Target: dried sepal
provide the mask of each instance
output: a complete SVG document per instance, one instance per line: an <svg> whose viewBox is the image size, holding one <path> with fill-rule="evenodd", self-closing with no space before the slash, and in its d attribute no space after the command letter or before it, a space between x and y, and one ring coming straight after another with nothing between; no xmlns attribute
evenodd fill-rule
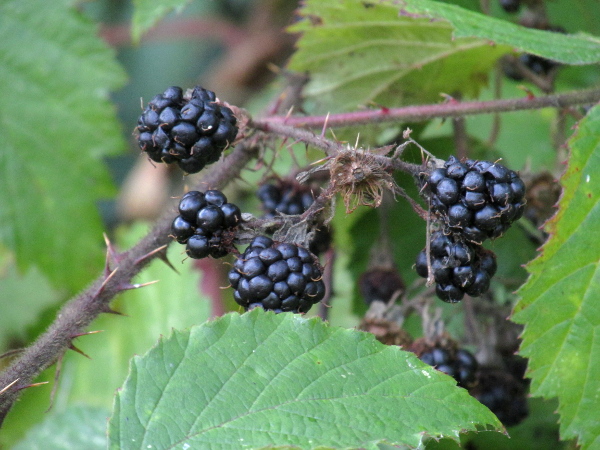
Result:
<svg viewBox="0 0 600 450"><path fill-rule="evenodd" d="M383 193L386 189L396 193L398 188L393 178L387 169L379 162L377 156L367 151L348 149L340 152L327 163L329 170L334 193L339 192L343 198L347 213L351 213L359 206L379 207L382 201Z"/></svg>

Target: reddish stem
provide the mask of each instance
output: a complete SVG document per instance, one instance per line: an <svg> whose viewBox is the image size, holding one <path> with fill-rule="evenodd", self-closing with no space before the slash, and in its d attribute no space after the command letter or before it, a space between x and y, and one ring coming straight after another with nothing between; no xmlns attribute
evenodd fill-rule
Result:
<svg viewBox="0 0 600 450"><path fill-rule="evenodd" d="M282 124L295 127L322 128L326 126L332 128L388 122L416 122L429 120L433 118L440 118L461 117L461 116L546 108L546 107L561 108L576 105L596 103L600 101L600 89L590 89L560 94L556 94L530 98L504 99L486 101L452 102L396 108L388 108L308 117L296 116L273 116L254 121L252 125L264 131L274 131L275 126Z"/></svg>

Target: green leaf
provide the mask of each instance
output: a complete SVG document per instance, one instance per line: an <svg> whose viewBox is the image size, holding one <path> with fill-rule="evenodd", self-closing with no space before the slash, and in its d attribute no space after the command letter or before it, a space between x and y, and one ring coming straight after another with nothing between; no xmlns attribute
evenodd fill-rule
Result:
<svg viewBox="0 0 600 450"><path fill-rule="evenodd" d="M532 379L531 394L548 398L558 396L561 436L565 439L577 437L583 448L597 448L600 442L600 423L597 419L600 408L600 314L600 268L599 263L600 241L596 238L600 223L600 107L596 106L580 124L570 143L571 154L568 167L561 181L564 191L557 213L545 229L552 235L542 249L541 255L526 267L531 276L519 293L522 298L515 308L514 321L525 325L521 354L530 358L529 375Z"/></svg>
<svg viewBox="0 0 600 450"><path fill-rule="evenodd" d="M391 3L371 2L358 2L351 0L309 0L301 11L306 18L292 27L292 31L304 32L298 43L298 50L290 62L290 68L297 71L308 71L312 77L305 93L316 102L317 110L330 111L348 110L372 102L389 107L412 103L439 101L441 93L475 96L487 80L487 73L501 54L511 51L509 47L490 46L488 41L468 38L452 39L452 27L448 22L399 16L399 6Z"/></svg>
<svg viewBox="0 0 600 450"><path fill-rule="evenodd" d="M191 0L133 0L134 12L132 22L132 39L134 43L139 43L142 35L155 25L155 24L173 10L181 11Z"/></svg>
<svg viewBox="0 0 600 450"><path fill-rule="evenodd" d="M15 265L11 263L5 269L0 271L0 305L2 312L0 316L0 354L5 350L10 340L26 340L26 329L35 323L44 309L57 304L61 297L58 292L54 291L45 277L37 269L32 268L24 274L18 274Z"/></svg>
<svg viewBox="0 0 600 450"><path fill-rule="evenodd" d="M143 448L150 443L160 448L189 445L193 448L233 448L284 445L312 448L319 446L377 448L376 443L384 440L415 447L421 444L424 435L458 437L460 431L474 430L477 425L502 428L495 416L456 385L454 380L419 361L415 355L379 343L369 334L325 325L320 319L306 319L289 313L277 314L257 309L241 316L233 313L187 331L175 331L144 356L133 358L128 379L116 398L114 412L109 424L110 448Z"/></svg>
<svg viewBox="0 0 600 450"><path fill-rule="evenodd" d="M80 338L75 344L93 359L86 359L70 351L63 365L63 376L71 381L62 385L60 392L72 402L82 402L110 408L112 404L114 393L123 383L127 374L129 360L136 354L141 354L153 345L160 336L168 334L172 328L183 328L204 322L209 316L209 301L201 297L199 290L200 273L193 266L189 259L181 263L182 246L175 244L169 248L168 256L178 271L178 274L160 260L154 260L141 274L135 282L144 283L158 279L158 283L138 289L125 292L112 304L113 308L127 315L127 317L101 316L90 325L89 330L103 330L102 333ZM146 234L149 227L145 224L139 224L121 232L117 243L124 248L128 248Z"/></svg>
<svg viewBox="0 0 600 450"><path fill-rule="evenodd" d="M592 64L600 62L600 38L584 34L572 35L537 30L521 26L453 5L430 0L402 0L402 13L422 15L432 18L448 20L454 27L453 37L457 38L470 37L476 37L488 40L498 44L508 45L512 47L566 64Z"/></svg>
<svg viewBox="0 0 600 450"><path fill-rule="evenodd" d="M96 35L96 27L72 8L66 0L54 2L9 0L0 3L0 131L2 142L0 149L0 237L16 254L21 271L35 263L55 285L73 290L79 289L95 275L102 259L102 226L95 202L113 194L112 182L102 161L102 156L120 151L124 146L114 109L107 99L109 90L124 84L124 74L114 59L114 55Z"/></svg>
<svg viewBox="0 0 600 450"><path fill-rule="evenodd" d="M95 408L81 405L71 407L60 413L52 413L42 422L31 429L23 440L13 447L13 450L65 450L78 449L95 450L106 449L107 442L106 433L106 421L109 415L109 411L103 408Z"/></svg>

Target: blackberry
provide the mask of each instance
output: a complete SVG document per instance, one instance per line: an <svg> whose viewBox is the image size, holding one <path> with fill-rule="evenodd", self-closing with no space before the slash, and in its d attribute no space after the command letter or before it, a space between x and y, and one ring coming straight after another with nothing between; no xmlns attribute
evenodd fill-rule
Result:
<svg viewBox="0 0 600 450"><path fill-rule="evenodd" d="M527 53L523 53L518 58L520 63L536 75L543 77L548 77L554 69L558 68L561 64L555 61L531 54ZM505 60L502 65L503 71L506 77L515 81L522 81L524 76L511 60ZM543 28L545 30L557 33L566 33L566 30L560 26L550 26Z"/></svg>
<svg viewBox="0 0 600 450"><path fill-rule="evenodd" d="M370 304L374 301L388 302L396 295L404 293L405 289L405 285L399 273L395 268L385 267L377 267L363 273L359 279L359 288L362 296L367 304Z"/></svg>
<svg viewBox="0 0 600 450"><path fill-rule="evenodd" d="M456 349L454 345L443 345L436 343L433 345L423 344L423 340L417 340L413 345L413 350L423 362L452 377L457 381L458 385L464 388L469 388L475 384L478 367L477 359L466 349Z"/></svg>
<svg viewBox="0 0 600 450"><path fill-rule="evenodd" d="M521 4L520 0L499 0L500 6L508 13L517 13L520 8Z"/></svg>
<svg viewBox="0 0 600 450"><path fill-rule="evenodd" d="M221 258L229 253L228 248L231 244L234 235L232 231L242 220L240 209L235 205L228 202L224 194L216 190L209 190L204 193L197 191L190 191L181 198L178 209L180 214L173 221L171 227L171 234L180 244L186 244L186 254L192 258L201 259L210 256L214 258Z"/></svg>
<svg viewBox="0 0 600 450"><path fill-rule="evenodd" d="M544 222L554 215L556 211L555 206L560 198L561 190L560 185L552 174L548 172L543 172L530 179L527 183L526 199L527 201L524 217L528 219L537 227L541 226Z"/></svg>
<svg viewBox="0 0 600 450"><path fill-rule="evenodd" d="M296 215L301 214L312 205L314 201L313 197L309 189L304 188L298 184L281 181L279 185L271 184L264 184L258 189L257 194L263 205L265 212L265 217L270 218L274 217L279 213L289 215Z"/></svg>
<svg viewBox="0 0 600 450"><path fill-rule="evenodd" d="M325 285L321 278L322 272L316 261L316 257L304 248L286 243L277 243L265 236L257 236L250 244L243 254L238 258L229 274L229 280L234 290L234 298L236 302L247 310L259 307L277 312L291 311L295 313L307 313L312 306L322 300L325 294Z"/></svg>
<svg viewBox="0 0 600 450"><path fill-rule="evenodd" d="M432 210L439 215L447 228L453 233L458 233L471 242L480 243L489 238L494 239L504 234L511 224L522 216L525 208L525 185L519 176L513 171L498 163L469 160L462 162L452 156L445 163L443 168L438 168L423 177L424 190L430 198Z"/></svg>
<svg viewBox="0 0 600 450"><path fill-rule="evenodd" d="M257 196L261 201L265 213L263 218L273 218L279 214L292 215L298 215L303 213L313 204L314 199L310 188L297 183L284 180L280 180L277 184L267 183L260 186L257 192ZM323 253L329 249L332 239L332 235L330 229L323 225L318 225L315 230L309 244L309 250L316 255Z"/></svg>
<svg viewBox="0 0 600 450"><path fill-rule="evenodd" d="M518 57L519 62L528 69L535 74L543 77L548 76L553 69L560 66L560 63L536 55L524 53ZM512 61L503 62L503 72L506 77L514 81L523 81L525 77L518 69Z"/></svg>
<svg viewBox="0 0 600 450"><path fill-rule="evenodd" d="M236 118L230 108L216 103L215 93L197 86L184 96L181 87L171 86L163 93L156 96L149 102L139 119L136 129L138 133L138 144L142 151L146 152L149 158L156 162L172 163L176 162L183 171L190 174L199 172L204 167L217 161L224 150L235 140L238 130Z"/></svg>
<svg viewBox="0 0 600 450"><path fill-rule="evenodd" d="M511 374L500 369L484 367L480 369L477 375L477 384L470 390L470 394L492 411L505 426L513 426L518 424L524 420L529 414L525 386Z"/></svg>
<svg viewBox="0 0 600 450"><path fill-rule="evenodd" d="M487 292L491 280L497 269L495 254L479 245L463 240L455 234L446 235L440 231L431 234L430 247L430 258L432 274L436 284L436 294L441 300L451 303L455 303L461 300L466 293L474 298ZM426 248L417 255L416 264L416 272L422 277L427 278L428 272Z"/></svg>

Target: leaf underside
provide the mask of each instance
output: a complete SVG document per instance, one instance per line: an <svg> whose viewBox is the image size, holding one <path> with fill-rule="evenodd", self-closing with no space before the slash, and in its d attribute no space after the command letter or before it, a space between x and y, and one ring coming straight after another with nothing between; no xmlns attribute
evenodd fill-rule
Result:
<svg viewBox="0 0 600 450"><path fill-rule="evenodd" d="M310 73L311 80L306 90L307 99L314 103L314 112L336 112L369 106L391 107L418 103L439 101L442 94L466 97L476 97L481 87L487 84L488 74L500 56L518 50L535 54L567 64L590 64L600 62L600 39L587 35L570 35L530 29L449 4L425 0L357 2L352 0L308 0L300 11L304 18L289 29L294 32L302 32L297 49L288 66L293 70Z"/></svg>
<svg viewBox="0 0 600 450"><path fill-rule="evenodd" d="M452 95L476 96L480 88L487 83L487 74L499 56L510 51L509 47L493 46L486 40L468 38L452 39L452 27L448 22L399 16L399 7L395 4L375 2L371 3L346 0L308 0L301 11L305 19L291 27L291 31L304 33L298 43L298 49L290 63L290 69L310 72L311 78L306 93L320 111L342 111L373 103L387 107L423 102L439 101L441 92Z"/></svg>
<svg viewBox="0 0 600 450"><path fill-rule="evenodd" d="M528 28L503 20L465 9L455 5L429 0L403 0L399 2L388 0L392 3L400 3L402 13L422 15L433 18L447 20L454 26L454 38L469 37L476 37L488 40L498 44L511 46L513 48L566 64L578 65L583 64L595 64L600 62L600 37L583 34L571 35Z"/></svg>

